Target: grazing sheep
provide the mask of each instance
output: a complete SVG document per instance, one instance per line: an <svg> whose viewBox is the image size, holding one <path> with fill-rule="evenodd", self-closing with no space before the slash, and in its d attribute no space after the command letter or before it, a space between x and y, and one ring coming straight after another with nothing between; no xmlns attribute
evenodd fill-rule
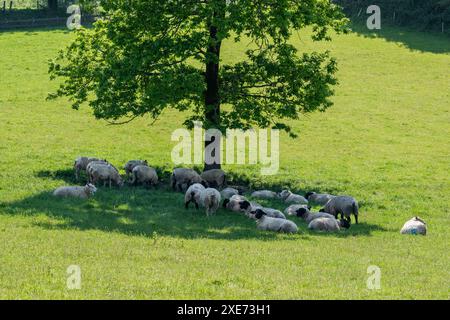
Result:
<svg viewBox="0 0 450 320"><path fill-rule="evenodd" d="M291 216L296 215L297 215L297 210L301 208L304 208L310 210L311 208L310 206L306 205L296 204L292 204L294 205L291 205L287 208L284 210L284 214Z"/></svg>
<svg viewBox="0 0 450 320"><path fill-rule="evenodd" d="M194 203L196 208L198 209L201 201L201 194L206 188L201 184L192 184L188 189L185 194L185 206L186 210L189 206L189 203L192 202Z"/></svg>
<svg viewBox="0 0 450 320"><path fill-rule="evenodd" d="M108 181L109 184L110 189L113 181L118 187L123 187L123 181L116 168L108 164L107 165L103 164L95 164L90 166L89 172L92 182L95 186L99 182L103 181L104 187Z"/></svg>
<svg viewBox="0 0 450 320"><path fill-rule="evenodd" d="M208 188L201 192L200 197L200 202L201 206L205 208L207 216L216 212L220 206L221 196L218 190L212 188Z"/></svg>
<svg viewBox="0 0 450 320"><path fill-rule="evenodd" d="M283 190L279 195L279 196L285 203L289 204L293 203L298 204L308 204L308 200L306 200L303 196L295 194L288 190Z"/></svg>
<svg viewBox="0 0 450 320"><path fill-rule="evenodd" d="M347 196L336 196L327 202L325 206L319 211L329 213L334 215L336 219L340 213L343 219L345 215L345 219L351 220L351 214L355 215L355 221L358 225L358 215L359 207L357 201L353 197Z"/></svg>
<svg viewBox="0 0 450 320"><path fill-rule="evenodd" d="M319 231L334 232L339 231L343 228L348 229L350 226L350 222L347 220L343 219L339 221L333 217L332 218L322 217L323 218L318 218L311 221L308 226L309 229Z"/></svg>
<svg viewBox="0 0 450 320"><path fill-rule="evenodd" d="M79 157L75 160L73 168L74 166L74 168L76 180L78 181L79 179L80 172L85 171L86 171L88 164L94 161L101 161L100 159L89 157ZM105 162L107 161L105 160L104 160Z"/></svg>
<svg viewBox="0 0 450 320"><path fill-rule="evenodd" d="M91 183L92 183L92 168L97 165L111 165L105 160L93 160L95 161L91 161L86 167L86 173L88 177L88 182Z"/></svg>
<svg viewBox="0 0 450 320"><path fill-rule="evenodd" d="M139 184L147 185L151 186L151 185L155 186L158 182L158 177L157 173L155 169L147 166L148 165L138 165L133 168L132 173L132 177L130 183L134 185Z"/></svg>
<svg viewBox="0 0 450 320"><path fill-rule="evenodd" d="M251 195L253 198L268 199L273 199L279 197L276 195L278 194L274 192L269 190L259 190L261 191L256 191L251 194Z"/></svg>
<svg viewBox="0 0 450 320"><path fill-rule="evenodd" d="M330 218L334 219L336 218L332 215L324 212L313 213L311 212L307 209L303 208L300 208L296 211L296 215L301 218L305 220L308 224L312 221L319 218Z"/></svg>
<svg viewBox="0 0 450 320"><path fill-rule="evenodd" d="M318 194L314 192L310 192L306 193L305 197L308 201L317 205L323 206L330 200L335 197L335 196L327 194Z"/></svg>
<svg viewBox="0 0 450 320"><path fill-rule="evenodd" d="M233 196L235 195L239 195L239 191L236 189L228 187L221 191L221 197L224 199L229 199Z"/></svg>
<svg viewBox="0 0 450 320"><path fill-rule="evenodd" d="M127 177L128 176L132 173L133 170L136 166L141 165L148 166L148 164L147 160L129 160L124 167Z"/></svg>
<svg viewBox="0 0 450 320"><path fill-rule="evenodd" d="M87 184L87 185L83 187L75 186L60 187L53 192L53 195L59 197L71 197L83 199L87 199L94 195L97 190L95 186L91 184Z"/></svg>
<svg viewBox="0 0 450 320"><path fill-rule="evenodd" d="M418 217L415 217L410 220L406 222L400 232L402 234L410 234L415 235L419 234L422 235L426 235L427 231L427 224L423 220Z"/></svg>
<svg viewBox="0 0 450 320"><path fill-rule="evenodd" d="M212 169L210 170L205 171L201 174L201 178L207 183L209 187L222 188L226 185L226 175L224 171L220 169Z"/></svg>
<svg viewBox="0 0 450 320"><path fill-rule="evenodd" d="M295 223L289 220L269 217L263 210L257 208L256 212L252 212L252 213L257 221L257 228L261 230L289 233L298 233L298 228Z"/></svg>
<svg viewBox="0 0 450 320"><path fill-rule="evenodd" d="M191 185L196 183L200 183L206 187L208 187L206 183L196 171L192 169L180 168L176 168L178 169L174 169L171 178L171 184L174 191L178 188L179 192L183 191L183 186L186 185L186 189Z"/></svg>

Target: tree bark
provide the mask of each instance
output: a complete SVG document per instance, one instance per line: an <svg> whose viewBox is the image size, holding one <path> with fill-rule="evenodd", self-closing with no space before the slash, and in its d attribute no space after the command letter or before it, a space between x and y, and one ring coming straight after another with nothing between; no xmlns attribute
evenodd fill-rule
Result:
<svg viewBox="0 0 450 320"><path fill-rule="evenodd" d="M58 8L58 0L48 0L48 9L53 12L56 12Z"/></svg>

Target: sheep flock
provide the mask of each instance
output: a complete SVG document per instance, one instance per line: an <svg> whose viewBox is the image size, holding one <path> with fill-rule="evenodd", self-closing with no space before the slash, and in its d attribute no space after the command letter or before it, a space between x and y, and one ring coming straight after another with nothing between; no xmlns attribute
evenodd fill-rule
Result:
<svg viewBox="0 0 450 320"><path fill-rule="evenodd" d="M243 193L242 188L227 186L226 173L220 169L212 169L199 174L195 170L187 168L175 168L172 173L170 181L173 192L184 192L184 205L187 210L192 202L196 209L205 210L206 216L212 215L221 207L230 212L244 215L256 221L256 225L259 230L293 234L298 232L299 228L293 221L286 218L286 216L295 217L306 222L308 229L323 232L338 232L352 227L351 215L358 225L359 207L357 200L350 196L323 194L312 192L308 192L304 195L295 194L289 190L283 190L279 192L268 190L261 190L253 191L248 199ZM87 176L86 186L64 186L57 189L52 193L54 197L69 197L83 199L87 199L94 196L97 191L97 185L122 187L126 182L133 186L139 185L157 187L159 183L157 171L149 165L146 160L129 160L123 168L126 175L122 177L117 168L105 159L90 157L78 157L75 161L73 166L76 180L80 181L82 171ZM420 217L415 217L405 223L400 233L414 235L426 235L427 225ZM250 199L276 199L289 206L282 212L276 209L265 207ZM313 205L322 206L318 213L311 210Z"/></svg>

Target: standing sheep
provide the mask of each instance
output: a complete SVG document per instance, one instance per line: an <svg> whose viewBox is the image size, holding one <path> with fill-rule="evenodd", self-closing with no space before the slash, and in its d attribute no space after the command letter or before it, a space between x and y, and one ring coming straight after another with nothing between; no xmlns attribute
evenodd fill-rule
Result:
<svg viewBox="0 0 450 320"><path fill-rule="evenodd" d="M83 187L75 186L61 187L57 189L53 192L53 196L62 197L70 197L83 199L87 199L91 197L96 193L97 189L94 185L90 184L87 184L87 185Z"/></svg>
<svg viewBox="0 0 450 320"><path fill-rule="evenodd" d="M148 166L148 164L147 160L130 160L125 164L124 169L127 177L128 176L132 173L132 172L135 167L141 165Z"/></svg>
<svg viewBox="0 0 450 320"><path fill-rule="evenodd" d="M223 188L226 184L226 175L224 171L220 169L212 169L210 170L205 171L201 174L201 178L208 184L209 187L219 188L217 189Z"/></svg>
<svg viewBox="0 0 450 320"><path fill-rule="evenodd" d="M400 232L402 234L410 234L415 235L419 234L422 235L426 235L427 233L427 224L423 220L418 217L414 217L405 223L403 227Z"/></svg>
<svg viewBox="0 0 450 320"><path fill-rule="evenodd" d="M179 189L177 190L182 191L183 191L184 186L186 185L186 189L191 185L196 183L200 183L206 187L208 187L206 183L196 171L192 169L182 168L176 168L178 169L174 169L171 178L171 183L173 190Z"/></svg>
<svg viewBox="0 0 450 320"><path fill-rule="evenodd" d="M335 198L335 196L327 194L318 194L314 192L309 192L307 193L306 193L305 197L308 201L317 205L324 206L327 202L333 198Z"/></svg>
<svg viewBox="0 0 450 320"><path fill-rule="evenodd" d="M96 158L90 157L79 157L75 160L73 168L74 166L75 176L77 181L79 180L79 176L82 171L86 171L88 164L94 161L101 161L101 160ZM106 160L102 160L105 162L106 162Z"/></svg>
<svg viewBox="0 0 450 320"><path fill-rule="evenodd" d="M185 208L188 209L190 201L194 203L196 208L198 209L201 202L201 193L206 189L203 185L199 184L192 184L188 189L185 194Z"/></svg>
<svg viewBox="0 0 450 320"><path fill-rule="evenodd" d="M269 217L267 215L263 210L257 208L256 212L252 212L252 213L257 221L257 228L260 230L279 232L288 233L298 233L298 228L296 224L289 220Z"/></svg>
<svg viewBox="0 0 450 320"><path fill-rule="evenodd" d="M206 209L206 212L207 216L216 212L220 206L221 196L218 190L217 190L213 188L206 188L200 195L200 202L202 206Z"/></svg>
<svg viewBox="0 0 450 320"><path fill-rule="evenodd" d="M158 182L158 177L157 173L155 169L147 166L148 165L138 165L133 168L131 175L132 175L130 183L133 185L140 184L152 186L156 186Z"/></svg>
<svg viewBox="0 0 450 320"><path fill-rule="evenodd" d="M343 228L348 229L350 226L350 222L347 220L343 219L339 221L333 217L331 218L321 217L323 218L318 218L311 221L308 226L309 229L319 231L334 232L339 231Z"/></svg>
<svg viewBox="0 0 450 320"><path fill-rule="evenodd" d="M284 191L280 192L279 197L287 204L293 204L291 203L300 204L308 204L308 200L306 200L303 196L295 194L288 190L282 190Z"/></svg>
<svg viewBox="0 0 450 320"><path fill-rule="evenodd" d="M123 187L123 181L116 168L110 165L100 164L95 164L90 167L89 173L91 177L93 185L95 185L99 182L103 182L103 184L109 183L109 187L111 188L112 182L119 187Z"/></svg>
<svg viewBox="0 0 450 320"><path fill-rule="evenodd" d="M351 220L351 214L355 215L355 221L358 225L358 217L359 207L357 201L353 197L347 196L336 196L327 202L325 206L319 212L325 212L331 214L337 218L340 213L342 218L346 219Z"/></svg>

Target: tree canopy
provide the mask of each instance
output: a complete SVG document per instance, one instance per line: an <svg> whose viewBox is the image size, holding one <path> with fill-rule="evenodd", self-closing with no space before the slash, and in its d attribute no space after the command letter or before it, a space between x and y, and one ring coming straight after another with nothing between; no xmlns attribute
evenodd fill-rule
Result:
<svg viewBox="0 0 450 320"><path fill-rule="evenodd" d="M247 129L255 126L265 128L270 127L284 130L294 137L295 133L282 120L297 119L301 114L317 110L323 111L332 105L333 86L338 82L336 78L337 64L328 52L300 53L289 41L294 31L310 26L314 40L330 40L330 29L339 32L346 31L347 21L340 8L329 0L105 0L101 0L102 16L91 29L79 29L73 42L50 62L49 71L52 79L59 77L63 80L58 90L49 97L69 96L73 108L77 109L84 103L88 103L93 110L95 117L117 123L123 123L147 114L156 120L165 108L174 108L181 111L190 110L191 114L184 124L190 128L195 120L201 121L209 128L236 128ZM220 53L226 39L253 43L245 52L246 59L232 64L225 64Z"/></svg>

